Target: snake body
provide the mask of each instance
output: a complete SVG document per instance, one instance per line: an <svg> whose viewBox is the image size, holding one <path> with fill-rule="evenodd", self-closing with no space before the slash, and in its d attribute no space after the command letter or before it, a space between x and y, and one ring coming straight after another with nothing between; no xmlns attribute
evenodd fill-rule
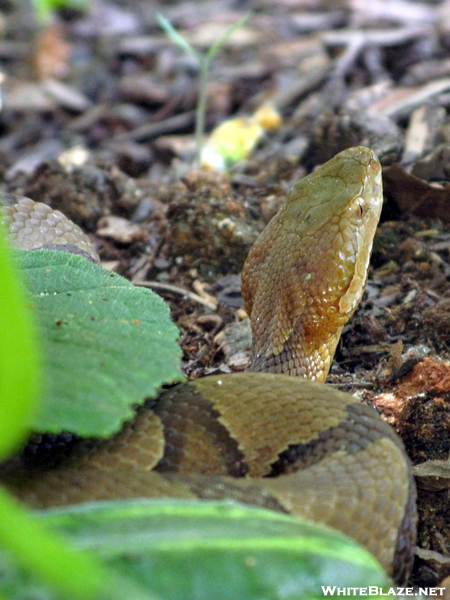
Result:
<svg viewBox="0 0 450 600"><path fill-rule="evenodd" d="M110 440L81 442L64 464L54 468L39 468L18 457L1 477L16 495L35 507L59 506L91 500L134 497L162 497L216 499L229 498L309 518L342 530L368 548L397 581L405 581L411 569L416 532L415 488L407 455L399 438L377 413L351 396L319 383L326 378L343 326L358 305L365 286L373 238L382 206L381 167L375 155L365 147L347 149L294 186L282 208L252 247L244 267L242 289L253 332L252 356L248 372L209 377L174 387L139 409L135 418ZM4 218L17 245L29 248L51 247L88 254L92 260L98 260L82 231L62 214L42 204L26 199L5 209Z"/></svg>

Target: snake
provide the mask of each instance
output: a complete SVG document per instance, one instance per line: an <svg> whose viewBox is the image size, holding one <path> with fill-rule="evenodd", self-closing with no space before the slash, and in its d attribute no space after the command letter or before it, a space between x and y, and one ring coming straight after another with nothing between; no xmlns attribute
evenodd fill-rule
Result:
<svg viewBox="0 0 450 600"><path fill-rule="evenodd" d="M366 285L373 242L382 207L382 181L380 161L370 149L362 146L346 149L293 185L284 203L251 247L242 271L242 293L252 329L252 349L248 368L242 372L204 377L169 388L137 409L136 416L109 440L82 440L61 465L38 467L23 455L11 461L11 467L4 469L0 479L16 496L37 509L91 501L142 497L216 500L225 498L303 517L340 530L367 548L397 582L406 582L412 567L417 525L416 493L409 460L399 437L376 411L353 396L323 383L329 371L343 327L356 310ZM63 214L42 203L25 198L3 209L3 219L16 246L32 250L46 248L78 253L95 262L100 261L87 235Z"/></svg>

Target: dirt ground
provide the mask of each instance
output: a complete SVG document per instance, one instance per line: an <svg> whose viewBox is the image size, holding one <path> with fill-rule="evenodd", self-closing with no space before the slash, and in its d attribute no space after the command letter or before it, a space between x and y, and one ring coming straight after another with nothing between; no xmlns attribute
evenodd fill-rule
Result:
<svg viewBox="0 0 450 600"><path fill-rule="evenodd" d="M412 583L431 586L450 576L450 123L450 1L326 0L171 1L167 2L93 0L87 13L64 9L47 22L37 23L30 6L22 0L0 1L0 53L2 88L0 122L0 183L3 196L25 195L60 209L95 237L103 264L141 285L148 285L165 298L182 333L183 369L189 377L243 368L249 353L249 334L239 290L239 274L251 244L282 203L292 183L346 147L365 144L376 152L383 166L385 203L374 245L369 281L362 305L346 327L328 381L376 405L402 437L415 468L419 492L419 541ZM179 49L158 26L155 15L160 11L202 54L249 9L249 21L229 38L212 63L208 87L207 132L232 116L249 116L267 101L280 113L281 125L263 134L254 153L225 172L195 169L195 112L198 94L199 68L195 58Z"/></svg>

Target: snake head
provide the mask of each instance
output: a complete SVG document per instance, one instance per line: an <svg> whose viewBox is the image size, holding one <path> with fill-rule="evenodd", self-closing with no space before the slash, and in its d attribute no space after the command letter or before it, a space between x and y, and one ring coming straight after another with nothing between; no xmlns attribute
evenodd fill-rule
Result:
<svg viewBox="0 0 450 600"><path fill-rule="evenodd" d="M366 281L374 236L382 208L382 190L381 165L373 152L364 146L344 150L309 176L295 184L280 215L285 232L299 237L298 255L302 255L301 246L314 246L314 261L307 262L307 276L319 283L319 289L310 291L326 295L337 295L339 299L338 309L343 315L354 311L361 298ZM320 272L328 274L327 279L320 277Z"/></svg>
<svg viewBox="0 0 450 600"><path fill-rule="evenodd" d="M275 370L287 371L277 365L289 363L288 372L314 378L325 379L343 326L356 309L365 288L374 234L379 220L382 204L381 166L375 154L369 148L357 147L345 150L293 186L284 205L262 233L252 248L244 266L242 289L247 311L251 318L254 341L252 368L260 371L259 365L267 366L267 360L272 360Z"/></svg>

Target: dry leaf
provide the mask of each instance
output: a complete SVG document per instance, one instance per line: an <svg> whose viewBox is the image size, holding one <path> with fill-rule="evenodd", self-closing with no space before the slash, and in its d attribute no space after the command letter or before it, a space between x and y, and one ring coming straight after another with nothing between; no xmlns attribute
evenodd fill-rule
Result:
<svg viewBox="0 0 450 600"><path fill-rule="evenodd" d="M399 209L403 212L426 218L439 218L446 223L450 223L450 184L446 182L442 184L429 183L408 173L401 164L395 164L388 167L383 170L383 183L385 194L396 203Z"/></svg>
<svg viewBox="0 0 450 600"><path fill-rule="evenodd" d="M67 76L69 71L70 45L64 40L64 30L60 24L53 24L39 33L36 39L36 46L34 58L34 65L37 77L41 81L52 77L59 78L63 78Z"/></svg>

